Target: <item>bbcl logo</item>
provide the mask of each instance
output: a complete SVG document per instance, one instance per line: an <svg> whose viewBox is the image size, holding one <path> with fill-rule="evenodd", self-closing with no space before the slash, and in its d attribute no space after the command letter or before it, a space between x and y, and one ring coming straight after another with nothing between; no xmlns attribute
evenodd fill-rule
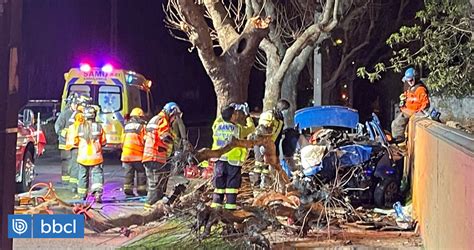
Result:
<svg viewBox="0 0 474 250"><path fill-rule="evenodd" d="M78 215L56 214L58 215L8 215L8 237L11 238L84 238L84 216Z"/></svg>

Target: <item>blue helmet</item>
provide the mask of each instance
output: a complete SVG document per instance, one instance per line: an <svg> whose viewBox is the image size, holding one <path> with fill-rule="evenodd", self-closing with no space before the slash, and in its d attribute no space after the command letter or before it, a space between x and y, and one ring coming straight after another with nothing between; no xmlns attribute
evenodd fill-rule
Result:
<svg viewBox="0 0 474 250"><path fill-rule="evenodd" d="M405 74L403 78L402 77L402 81L405 81L403 82L414 79L416 76L416 72L414 68L412 67L408 68L405 72Z"/></svg>
<svg viewBox="0 0 474 250"><path fill-rule="evenodd" d="M169 115L174 115L181 112L178 106L175 102L167 102L163 108L163 110Z"/></svg>

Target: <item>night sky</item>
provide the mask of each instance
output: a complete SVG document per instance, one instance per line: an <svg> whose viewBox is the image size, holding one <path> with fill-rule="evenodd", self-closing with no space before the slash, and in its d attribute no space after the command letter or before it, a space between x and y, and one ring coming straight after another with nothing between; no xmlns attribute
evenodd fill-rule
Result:
<svg viewBox="0 0 474 250"><path fill-rule="evenodd" d="M118 50L116 55L111 55L109 46L110 42L111 5L109 0L24 0L23 17L23 32L21 56L21 92L25 102L29 99L59 99L63 89L64 80L63 75L69 68L78 66L82 60L102 65L106 62L113 62L114 65L139 72L154 82L152 90L156 105L160 107L168 101L176 101L183 109L186 122L210 122L215 114L216 99L212 84L200 62L196 52L188 53L189 44L172 38L163 23L164 15L161 0L118 0L117 29ZM249 93L249 102L251 107L260 106L263 97L264 83L264 73L253 70Z"/></svg>

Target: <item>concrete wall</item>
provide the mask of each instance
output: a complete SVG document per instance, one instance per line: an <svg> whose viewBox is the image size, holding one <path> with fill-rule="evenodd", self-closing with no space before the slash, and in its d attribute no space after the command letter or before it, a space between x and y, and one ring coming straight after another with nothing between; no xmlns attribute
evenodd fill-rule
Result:
<svg viewBox="0 0 474 250"><path fill-rule="evenodd" d="M410 154L407 161L412 164L413 192L413 205L415 217L419 222L424 245L428 249L472 249L474 245L474 136L463 133L427 119L412 119L409 130L410 137L408 145Z"/></svg>
<svg viewBox="0 0 474 250"><path fill-rule="evenodd" d="M430 97L431 106L436 108L437 110L441 112L441 121L448 121L450 120L459 122L464 125L470 125L474 124L474 96L471 96L460 99L453 97Z"/></svg>

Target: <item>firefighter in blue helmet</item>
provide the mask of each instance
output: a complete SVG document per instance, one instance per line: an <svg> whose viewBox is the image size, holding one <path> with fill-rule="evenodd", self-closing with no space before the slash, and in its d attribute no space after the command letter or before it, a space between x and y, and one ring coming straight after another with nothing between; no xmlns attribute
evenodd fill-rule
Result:
<svg viewBox="0 0 474 250"><path fill-rule="evenodd" d="M391 125L392 131L393 143L399 143L405 141L405 129L408 123L410 117L414 114L418 112L427 112L430 106L429 96L428 91L425 85L418 79L417 74L414 68L408 68L405 72L402 82L407 83L408 87L400 97L400 111L401 111L393 121Z"/></svg>

